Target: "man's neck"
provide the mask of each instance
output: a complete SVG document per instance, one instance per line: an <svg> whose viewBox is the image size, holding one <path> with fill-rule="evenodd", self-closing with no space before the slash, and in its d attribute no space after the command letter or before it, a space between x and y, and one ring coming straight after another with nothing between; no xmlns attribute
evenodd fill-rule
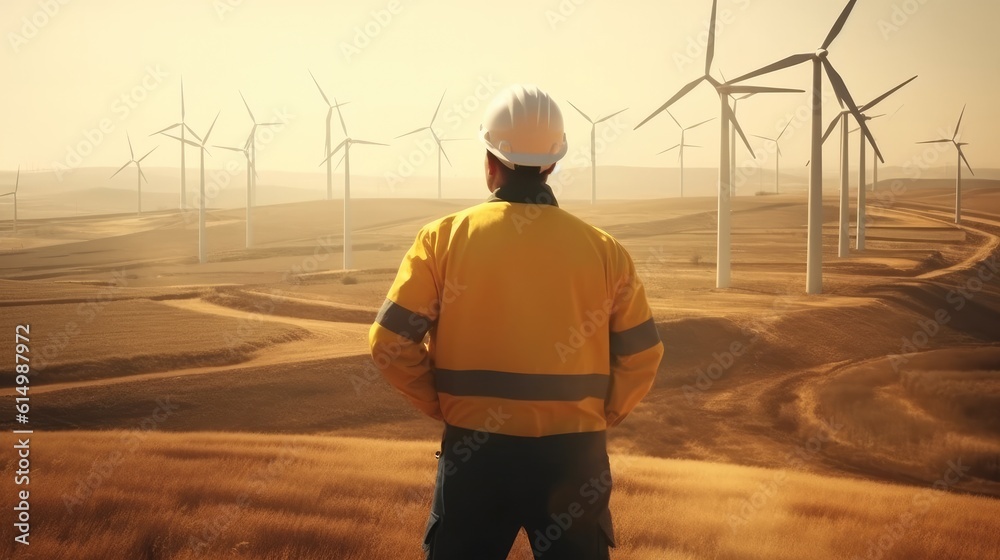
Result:
<svg viewBox="0 0 1000 560"><path fill-rule="evenodd" d="M547 175L539 174L537 178L520 176L506 178L504 182L494 190L488 200L489 202L502 201L517 203L547 204L554 206L559 206L552 189L545 183Z"/></svg>

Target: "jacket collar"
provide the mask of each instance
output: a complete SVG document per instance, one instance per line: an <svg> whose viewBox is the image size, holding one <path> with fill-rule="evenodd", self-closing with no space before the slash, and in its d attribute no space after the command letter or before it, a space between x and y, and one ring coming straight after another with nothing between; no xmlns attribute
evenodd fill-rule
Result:
<svg viewBox="0 0 1000 560"><path fill-rule="evenodd" d="M558 207L558 203L551 188L542 181L526 181L522 179L514 179L510 182L505 184L494 191L486 201L493 202L504 201L514 203L522 203L545 204Z"/></svg>

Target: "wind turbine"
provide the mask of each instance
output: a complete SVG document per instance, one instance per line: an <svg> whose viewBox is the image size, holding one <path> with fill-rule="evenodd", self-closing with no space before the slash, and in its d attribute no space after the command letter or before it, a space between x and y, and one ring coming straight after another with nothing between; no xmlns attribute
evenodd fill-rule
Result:
<svg viewBox="0 0 1000 560"><path fill-rule="evenodd" d="M962 172L961 168L963 161L973 176L976 176L964 154L962 147L969 144L957 141L962 120L967 106L964 106L954 133L951 139L943 139L921 142L917 144L950 143L954 145L957 151L958 156L956 180L955 215L955 224L961 224L961 198L962 192L961 188Z"/></svg>
<svg viewBox="0 0 1000 560"><path fill-rule="evenodd" d="M164 133L164 135L179 141L184 144L195 146L200 149L200 182L199 225L199 246L198 251L199 263L203 264L207 261L205 226L206 211L205 188L205 165L204 163L205 155L208 151L206 145L219 116L220 112L216 116L204 137L199 143L168 134Z"/></svg>
<svg viewBox="0 0 1000 560"><path fill-rule="evenodd" d="M668 109L667 113L681 130L681 138L680 143L658 153L657 155L671 151L674 149L679 149L680 179L680 196L684 197L684 160L683 156L685 147L700 148L701 146L686 144L686 132L714 120L714 117L688 127L683 127L679 122Z"/></svg>
<svg viewBox="0 0 1000 560"><path fill-rule="evenodd" d="M596 125L608 120L621 113L627 110L627 108L598 119L596 121L592 119L580 109L570 102L568 102L571 106L587 120L591 125L591 156L592 178L592 189L591 204L595 204L597 195L596 182Z"/></svg>
<svg viewBox="0 0 1000 560"><path fill-rule="evenodd" d="M245 243L246 248L250 249L253 243L252 226L251 187L252 187L251 174L256 175L256 170L254 169L250 154L249 148L250 138L242 148L238 148L218 145L213 146L220 149L242 153L245 157L247 164L247 178L246 201L246 216L245 220L246 224Z"/></svg>
<svg viewBox="0 0 1000 560"><path fill-rule="evenodd" d="M730 134L730 147L731 165L730 169L731 185L731 196L736 196L736 171L737 167L736 154L736 133L733 129ZM736 117L739 101L752 97L755 93L750 93L739 97L731 96L733 100L733 113Z"/></svg>
<svg viewBox="0 0 1000 560"><path fill-rule="evenodd" d="M776 148L775 161L775 192L776 194L780 193L780 156L781 158L780 141L781 138L787 130L792 121L789 121L782 130L775 138L771 138L759 135L751 135L757 138L765 140L774 143Z"/></svg>
<svg viewBox="0 0 1000 560"><path fill-rule="evenodd" d="M255 170L251 184L251 205L256 205L256 171L257 167L256 162L256 133L259 126L280 126L284 123L276 122L272 122L258 123L255 118L242 92L239 93L253 124L248 141L248 147L252 165Z"/></svg>
<svg viewBox="0 0 1000 560"><path fill-rule="evenodd" d="M388 144L350 138L336 98L333 99L344 134L346 138L332 150L320 164L321 166L328 161L343 148L344 152L341 160L345 163L344 221L343 250L343 268L348 271L352 266L350 211L350 147L354 144L386 146Z"/></svg>
<svg viewBox="0 0 1000 560"><path fill-rule="evenodd" d="M197 135L186 123L186 117L184 96L183 79L181 79L181 121L165 128L150 135L151 136L162 133L175 128L180 128L181 150L180 195L179 207L182 211L187 209L186 184L186 143L182 141L186 140L186 134L189 133L200 142L201 140Z"/></svg>
<svg viewBox="0 0 1000 560"><path fill-rule="evenodd" d="M849 134L855 130L848 130L848 118L852 113L848 110L842 110L838 116L831 121L822 139L824 144L839 123L841 127L841 169L840 214L838 244L838 257L844 258L849 256ZM856 248L860 251L864 250L865 242L866 196L866 183L867 177L865 163L867 148L864 135L862 135L860 153L860 175L857 216L858 221L856 239ZM879 117L868 117L865 112L877 105L897 91L917 78L913 76L858 109L860 113L862 122L866 122Z"/></svg>
<svg viewBox="0 0 1000 560"><path fill-rule="evenodd" d="M348 104L350 102L346 102L338 105L334 105L330 103L328 98L311 71L310 75L314 83L318 89L324 101L328 105L328 110L326 120L326 132L324 153L329 153L331 149L332 139L331 133L332 131L332 121L333 111L341 106ZM332 178L333 176L333 164L332 159L327 162L327 200L332 200L333 196Z"/></svg>
<svg viewBox="0 0 1000 560"><path fill-rule="evenodd" d="M396 137L396 139L415 134L424 130L429 130L438 148L437 166L438 174L438 199L442 199L442 168L441 157L444 156L450 166L452 165L443 147L443 142L462 140L464 139L443 139L438 136L434 130L433 126L442 104L446 93L446 90L442 95L437 107L428 126L422 127ZM327 164L329 167L330 161Z"/></svg>
<svg viewBox="0 0 1000 560"><path fill-rule="evenodd" d="M750 153L755 156L753 150L735 117L729 104L729 96L733 94L758 93L803 92L799 90L756 86L734 85L730 82L722 83L710 75L714 58L717 5L719 0L713 0L708 39L705 70L704 75L686 85L664 104L636 126L637 129L691 91L703 82L707 82L714 87L719 96L721 107L719 192L718 204L717 276L716 281L717 288L729 288L731 281L731 233L730 196L731 188L729 143L730 123L734 126Z"/></svg>
<svg viewBox="0 0 1000 560"><path fill-rule="evenodd" d="M13 232L15 236L17 233L17 191L19 184L20 166L18 166L14 190L8 193L0 194L0 198L8 196L12 196L13 198L14 213L13 226Z"/></svg>
<svg viewBox="0 0 1000 560"><path fill-rule="evenodd" d="M877 157L885 162L845 83L828 58L828 50L845 25L857 1L850 0L819 49L813 52L794 55L737 78L731 82L736 83L808 62L812 62L812 115L810 172L808 206L807 283L807 294L822 294L822 227L823 213L822 188L823 174L822 131L823 71L827 74L841 106L845 105L858 121L865 136L870 140Z"/></svg>
<svg viewBox="0 0 1000 560"><path fill-rule="evenodd" d="M112 178L118 174L130 165L135 164L138 172L137 175L137 214L141 215L142 211L141 206L141 185L144 179L148 182L143 173L141 167L141 162L153 152L157 148L155 147L137 160L135 158L133 148L128 133L126 132L128 142L130 151L130 160L127 162L113 174L110 178Z"/></svg>

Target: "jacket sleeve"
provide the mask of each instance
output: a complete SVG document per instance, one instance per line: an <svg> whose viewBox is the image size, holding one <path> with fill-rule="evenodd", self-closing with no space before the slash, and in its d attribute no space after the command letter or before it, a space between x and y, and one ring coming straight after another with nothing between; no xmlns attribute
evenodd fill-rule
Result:
<svg viewBox="0 0 1000 560"><path fill-rule="evenodd" d="M388 382L405 396L418 410L435 419L442 419L427 348L424 338L436 321L439 308L439 294L433 249L433 240L426 228L421 230L402 262L392 287L369 332L369 347L375 364Z"/></svg>
<svg viewBox="0 0 1000 560"><path fill-rule="evenodd" d="M605 404L605 415L609 427L618 425L651 389L664 351L641 280L637 276L634 264L626 250L616 243L617 254L612 260L613 301L610 317L611 382Z"/></svg>

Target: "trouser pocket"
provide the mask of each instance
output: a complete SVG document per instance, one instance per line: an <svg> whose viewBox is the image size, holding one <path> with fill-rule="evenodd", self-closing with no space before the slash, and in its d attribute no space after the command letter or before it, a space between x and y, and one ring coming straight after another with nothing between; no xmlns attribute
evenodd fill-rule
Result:
<svg viewBox="0 0 1000 560"><path fill-rule="evenodd" d="M429 559L432 557L432 545L435 533L440 522L440 516L436 513L432 511L429 516L425 530L422 546L423 551L426 553L426 558Z"/></svg>

